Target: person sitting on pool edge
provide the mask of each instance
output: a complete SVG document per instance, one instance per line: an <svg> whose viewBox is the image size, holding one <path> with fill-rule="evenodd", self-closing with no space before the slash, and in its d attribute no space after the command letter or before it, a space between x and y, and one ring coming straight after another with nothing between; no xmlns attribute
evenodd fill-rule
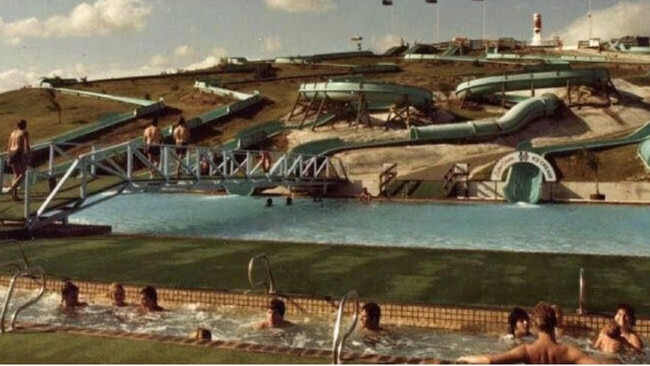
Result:
<svg viewBox="0 0 650 366"><path fill-rule="evenodd" d="M487 364L510 363L529 363L536 364L551 363L568 364L572 363L589 364L597 364L599 362L574 346L559 344L556 341L555 328L557 321L555 312L550 304L543 302L539 302L533 309L531 317L532 324L538 331L537 340L531 344L523 344L516 347L509 351L498 354L486 355L464 356L457 359L457 363Z"/></svg>
<svg viewBox="0 0 650 366"><path fill-rule="evenodd" d="M281 299L275 298L270 301L268 306L267 319L263 322L258 325L259 329L276 328L281 328L289 326L294 325L293 323L286 320L284 318L286 307L285 303Z"/></svg>
<svg viewBox="0 0 650 366"><path fill-rule="evenodd" d="M67 309L72 309L78 307L82 307L87 306L87 302L79 302L79 288L69 279L65 279L64 283L61 289L61 298L60 307Z"/></svg>
<svg viewBox="0 0 650 366"><path fill-rule="evenodd" d="M120 283L115 283L110 284L109 291L109 296L111 299L113 306L122 307L129 305L125 301L126 296L124 286Z"/></svg>
<svg viewBox="0 0 650 366"><path fill-rule="evenodd" d="M140 301L142 308L148 311L152 311L156 312L165 310L160 306L158 305L157 300L157 292L155 288L151 286L146 286L140 290L140 297L141 295Z"/></svg>
<svg viewBox="0 0 650 366"><path fill-rule="evenodd" d="M368 302L363 305L361 309L360 322L361 320L361 330L369 332L376 333L386 331L380 324L381 310L380 306L376 303L372 302Z"/></svg>

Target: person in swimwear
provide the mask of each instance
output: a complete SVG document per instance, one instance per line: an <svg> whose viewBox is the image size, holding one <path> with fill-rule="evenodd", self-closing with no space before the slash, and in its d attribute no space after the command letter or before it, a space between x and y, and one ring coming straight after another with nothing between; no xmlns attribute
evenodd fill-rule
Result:
<svg viewBox="0 0 650 366"><path fill-rule="evenodd" d="M120 283L111 283L109 290L109 297L111 298L113 306L122 307L127 306L127 303L125 301L126 296L124 286Z"/></svg>
<svg viewBox="0 0 650 366"><path fill-rule="evenodd" d="M362 330L374 333L384 331L384 329L380 324L381 313L381 309L378 304L373 302L369 302L364 304L361 309L360 321L362 326Z"/></svg>
<svg viewBox="0 0 650 366"><path fill-rule="evenodd" d="M642 339L634 330L634 326L636 322L635 310L630 304L622 303L618 305L614 318L615 321L620 325L621 335L636 351L643 352L644 345Z"/></svg>
<svg viewBox="0 0 650 366"><path fill-rule="evenodd" d="M178 158L176 178L180 178L181 166L181 161L186 153L187 147L189 140L189 134L184 117L181 116L178 121L176 126L173 130L172 134L175 142L176 148L177 160Z"/></svg>
<svg viewBox="0 0 650 366"><path fill-rule="evenodd" d="M144 130L144 134L143 138L144 142L144 151L147 157L154 167L158 167L160 160L160 153L161 151L160 144L162 144L163 140L162 132L158 126L158 120L156 116L152 120L150 125ZM153 167L150 171L150 177L153 178L155 170Z"/></svg>
<svg viewBox="0 0 650 366"><path fill-rule="evenodd" d="M258 325L258 329L278 328L282 328L294 325L293 323L284 319L286 308L285 302L280 299L275 298L271 300L268 306L267 319L263 322Z"/></svg>
<svg viewBox="0 0 650 366"><path fill-rule="evenodd" d="M27 130L27 121L23 119L17 123L17 129L11 132L7 145L8 164L12 168L14 176L12 182L9 192L14 201L19 201L20 199L17 194L18 187L24 179L30 155L30 149L29 134Z"/></svg>
<svg viewBox="0 0 650 366"><path fill-rule="evenodd" d="M157 298L157 292L155 288L151 286L146 286L140 290L140 297L141 295L140 301L142 308L148 311L156 312L165 310L160 306L158 305Z"/></svg>
<svg viewBox="0 0 650 366"><path fill-rule="evenodd" d="M79 302L79 289L70 279L66 279L61 289L61 298L60 307L69 310L74 308L87 306L87 302Z"/></svg>
<svg viewBox="0 0 650 366"><path fill-rule="evenodd" d="M507 337L510 339L520 339L524 337L531 336L530 329L530 318L527 312L523 309L519 307L514 307L509 315L508 322L508 333Z"/></svg>
<svg viewBox="0 0 650 366"><path fill-rule="evenodd" d="M512 363L546 364L550 363L569 364L595 364L599 363L598 361L572 345L565 345L556 343L555 328L557 323L556 314L551 305L545 302L540 302L533 308L531 319L533 326L538 329L538 336L536 341L531 344L523 344L509 351L499 354L467 356L460 357L456 362L461 363L481 364Z"/></svg>

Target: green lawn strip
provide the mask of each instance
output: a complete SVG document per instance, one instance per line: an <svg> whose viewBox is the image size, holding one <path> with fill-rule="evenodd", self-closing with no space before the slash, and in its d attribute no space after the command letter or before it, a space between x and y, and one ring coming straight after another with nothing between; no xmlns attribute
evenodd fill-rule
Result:
<svg viewBox="0 0 650 366"><path fill-rule="evenodd" d="M106 282L120 281L128 284L197 289L246 290L250 288L247 275L248 262L252 256L263 253L269 257L277 291L284 293L339 298L350 290L357 290L361 298L392 302L474 306L531 306L541 299L559 304L570 313L577 308L579 288L579 269L584 267L586 283L586 306L589 311L609 312L621 301L631 302L640 314L650 314L650 304L643 284L650 282L650 258L462 250L447 250L231 240L114 235L103 237L44 239L24 242L23 248L32 265L41 265L49 275L70 277L75 280ZM0 244L0 265L21 260L16 243Z"/></svg>
<svg viewBox="0 0 650 366"><path fill-rule="evenodd" d="M144 340L121 339L63 333L44 333L29 331L18 331L0 335L0 362L6 364L290 364L329 363L329 359L265 353L258 353L221 349L199 345L183 345Z"/></svg>

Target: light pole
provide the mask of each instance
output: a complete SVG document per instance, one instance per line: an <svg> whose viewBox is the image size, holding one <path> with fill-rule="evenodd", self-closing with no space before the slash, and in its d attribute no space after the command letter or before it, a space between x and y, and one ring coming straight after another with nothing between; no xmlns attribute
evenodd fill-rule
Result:
<svg viewBox="0 0 650 366"><path fill-rule="evenodd" d="M487 0L483 0L483 39L485 42L486 38L486 6Z"/></svg>
<svg viewBox="0 0 650 366"><path fill-rule="evenodd" d="M436 11L435 20L436 25L435 34L435 41L438 42L440 41L439 36L439 10L438 6L435 6ZM435 5L437 4L437 0L425 0L425 2L429 4Z"/></svg>
<svg viewBox="0 0 650 366"><path fill-rule="evenodd" d="M589 13L587 15L589 18L589 39L591 42L591 35L592 37L591 31L593 27L592 28L591 11L591 0L589 0Z"/></svg>

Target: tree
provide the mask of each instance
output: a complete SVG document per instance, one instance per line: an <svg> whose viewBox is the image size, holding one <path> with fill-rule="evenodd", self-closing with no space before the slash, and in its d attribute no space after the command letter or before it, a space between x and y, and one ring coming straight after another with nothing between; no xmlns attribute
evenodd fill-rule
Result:
<svg viewBox="0 0 650 366"><path fill-rule="evenodd" d="M580 153L582 158L585 162L588 168L593 172L595 184L596 192L591 198L599 199L603 199L604 195L601 194L599 190L599 181L598 177L599 167L599 160L597 155L591 150L585 148L581 148Z"/></svg>

